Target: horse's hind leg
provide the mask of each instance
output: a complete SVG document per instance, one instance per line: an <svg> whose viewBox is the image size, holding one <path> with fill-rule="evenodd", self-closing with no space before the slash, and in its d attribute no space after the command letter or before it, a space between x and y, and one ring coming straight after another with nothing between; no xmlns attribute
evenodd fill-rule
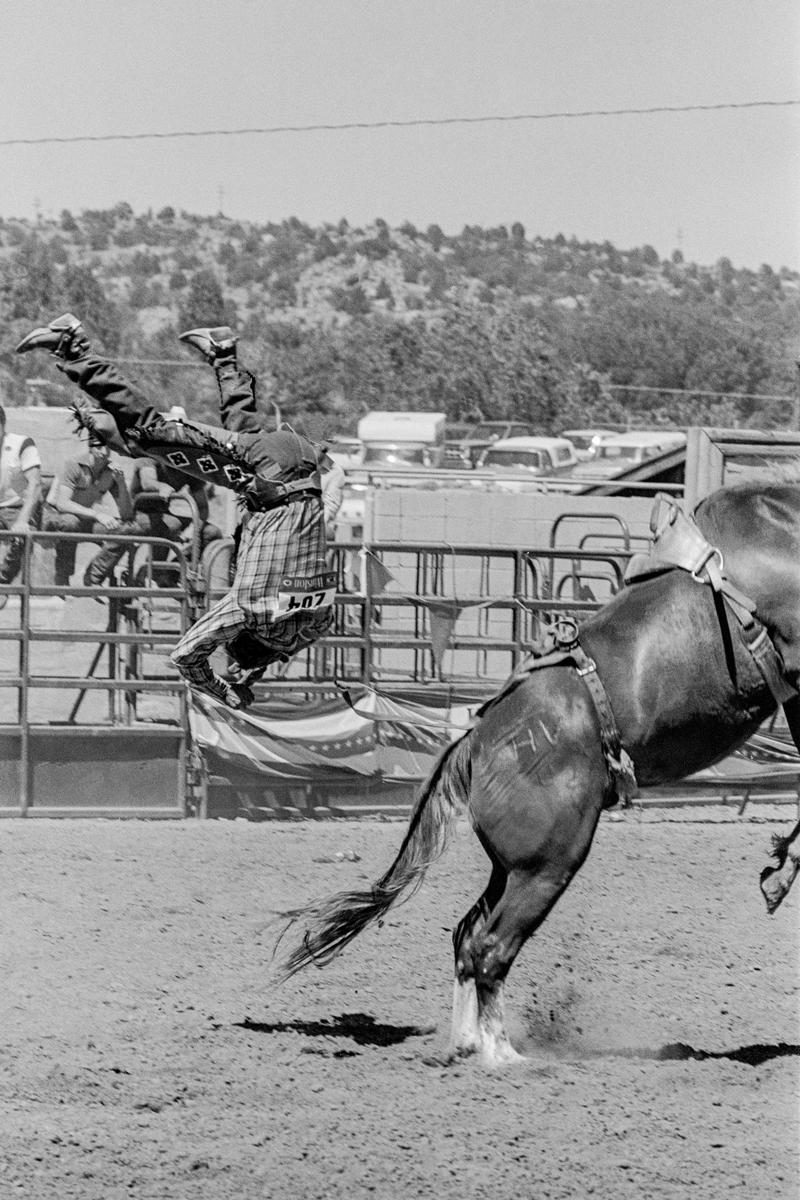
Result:
<svg viewBox="0 0 800 1200"><path fill-rule="evenodd" d="M512 1048L505 1025L504 986L506 977L521 947L543 920L569 880L551 878L545 873L532 873L516 870L509 875L504 893L489 918L478 932L471 948L471 966L475 983L478 1006L478 1051L484 1064L490 1066L500 1065L519 1060L521 1056Z"/></svg>
<svg viewBox="0 0 800 1200"><path fill-rule="evenodd" d="M467 1054L478 1050L480 1041L478 999L474 976L471 970L471 947L478 932L488 919L492 909L502 894L506 883L507 873L499 863L493 860L491 877L484 893L463 918L453 932L455 963L452 1032L452 1051L457 1054Z"/></svg>
<svg viewBox="0 0 800 1200"><path fill-rule="evenodd" d="M599 814L599 807L576 833L576 839L569 849L550 847L546 860L530 868L516 868L509 872L504 890L488 917L462 945L461 952L465 965L464 974L474 978L478 1005L478 1036L476 1049L485 1065L496 1066L519 1060L521 1056L512 1047L505 1028L503 988L506 976L519 950L544 920L583 862L588 851Z"/></svg>

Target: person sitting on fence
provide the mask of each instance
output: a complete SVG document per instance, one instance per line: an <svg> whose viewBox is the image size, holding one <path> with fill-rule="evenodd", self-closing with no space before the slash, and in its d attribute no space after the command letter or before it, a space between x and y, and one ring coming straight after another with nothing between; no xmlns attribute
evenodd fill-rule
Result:
<svg viewBox="0 0 800 1200"><path fill-rule="evenodd" d="M153 458L139 458L135 460L130 490L137 521L145 535L167 540L186 549L195 543L199 556L213 542L222 538L222 531L209 520L209 498L213 491L212 487L171 468L161 461ZM159 586L179 586L180 578L174 553L163 546L153 546L151 552L153 581ZM184 420L186 415L183 409L172 408L166 416L172 420ZM146 580L148 568L145 564L137 573L137 584ZM191 509L185 502L171 506L175 497L191 498ZM195 513L200 527L195 529Z"/></svg>
<svg viewBox="0 0 800 1200"><path fill-rule="evenodd" d="M94 355L79 319L67 313L46 327L33 330L17 345L18 352L47 348L57 358L59 368L101 408L82 402L83 420L107 441L119 437L132 454L158 458L187 475L236 490L247 509L234 581L230 592L193 625L181 639L170 657L188 684L235 708L243 708L254 699L248 680L228 681L215 672L208 661L215 650L224 646L241 667L258 673L309 645L329 630L336 582L326 568L326 541L319 472L328 465L320 448L288 428L268 433L255 416L239 406L250 397L236 363L235 338L225 345L212 336L215 331L194 331L199 336L206 334L206 355L219 372L222 428L165 419L115 365Z"/></svg>
<svg viewBox="0 0 800 1200"><path fill-rule="evenodd" d="M122 469L111 463L110 450L98 437L91 435L85 451L67 460L61 473L55 476L47 497L42 526L45 532L96 535L114 532L125 535L141 534L144 530L135 519L130 495ZM84 572L83 585L87 587L101 586L108 578L129 547L124 543L102 541L100 552L90 560ZM75 567L78 542L71 539L56 539L55 554L55 586L68 587ZM116 513L100 506L108 495L115 502Z"/></svg>
<svg viewBox="0 0 800 1200"><path fill-rule="evenodd" d="M39 527L42 507L41 461L37 447L29 436L6 432L6 412L0 405L0 529L22 534ZM0 539L0 584L11 584L20 572L24 551L24 538ZM0 595L0 610L7 605L8 595Z"/></svg>

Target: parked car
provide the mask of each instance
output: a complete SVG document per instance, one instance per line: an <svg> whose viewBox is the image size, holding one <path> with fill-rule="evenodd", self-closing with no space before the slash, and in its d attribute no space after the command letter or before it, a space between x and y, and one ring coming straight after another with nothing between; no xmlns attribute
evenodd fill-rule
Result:
<svg viewBox="0 0 800 1200"><path fill-rule="evenodd" d="M574 447L568 439L561 437L518 436L499 440L482 452L477 463L477 470L492 472L501 475L550 477L571 472L578 462Z"/></svg>
<svg viewBox="0 0 800 1200"><path fill-rule="evenodd" d="M506 421L481 421L472 426L465 435L456 439L446 437L443 466L447 467L468 469L474 467L483 451L498 441L513 437L534 435L533 427L524 422Z"/></svg>
<svg viewBox="0 0 800 1200"><path fill-rule="evenodd" d="M594 428L586 429L571 429L562 431L561 436L566 438L572 442L579 460L586 461L595 457L599 444L608 437L615 437L615 432L610 430Z"/></svg>
<svg viewBox="0 0 800 1200"><path fill-rule="evenodd" d="M687 441L686 433L673 430L652 431L639 430L614 435L600 442L593 457L576 468L574 474L587 479L612 476L685 446Z"/></svg>

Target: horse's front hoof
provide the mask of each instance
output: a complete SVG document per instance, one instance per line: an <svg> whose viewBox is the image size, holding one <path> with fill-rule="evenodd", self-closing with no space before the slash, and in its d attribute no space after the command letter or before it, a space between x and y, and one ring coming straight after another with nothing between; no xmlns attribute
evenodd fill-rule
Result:
<svg viewBox="0 0 800 1200"><path fill-rule="evenodd" d="M766 904L768 914L773 915L785 897L788 890L781 879L777 868L766 868L761 872L760 885Z"/></svg>
<svg viewBox="0 0 800 1200"><path fill-rule="evenodd" d="M508 1041L499 1045L484 1047L480 1054L480 1061L483 1068L492 1069L504 1068L527 1062L527 1058L516 1051Z"/></svg>

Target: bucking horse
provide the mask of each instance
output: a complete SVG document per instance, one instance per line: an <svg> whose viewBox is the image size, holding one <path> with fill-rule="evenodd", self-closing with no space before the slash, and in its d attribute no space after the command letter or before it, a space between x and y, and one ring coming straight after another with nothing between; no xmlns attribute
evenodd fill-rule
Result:
<svg viewBox="0 0 800 1200"><path fill-rule="evenodd" d="M635 789L677 781L717 762L743 744L782 704L796 746L800 739L800 482L750 481L712 493L688 516L666 496L657 497L651 520L653 539L649 553L631 558L624 587L602 608L570 631L557 625L549 646L538 647L478 714L470 730L443 752L418 795L402 845L390 867L369 890L344 892L283 915L306 926L304 936L281 965L283 979L311 964L325 965L371 922L417 889L428 867L441 854L456 818L465 811L492 867L486 888L453 931L455 967L452 1043L453 1054L477 1053L488 1066L518 1059L505 1030L503 982L521 947L543 922L586 858L602 811L635 795ZM762 871L761 886L770 914L782 903L800 866L800 820L788 836L773 838L774 863Z"/></svg>

